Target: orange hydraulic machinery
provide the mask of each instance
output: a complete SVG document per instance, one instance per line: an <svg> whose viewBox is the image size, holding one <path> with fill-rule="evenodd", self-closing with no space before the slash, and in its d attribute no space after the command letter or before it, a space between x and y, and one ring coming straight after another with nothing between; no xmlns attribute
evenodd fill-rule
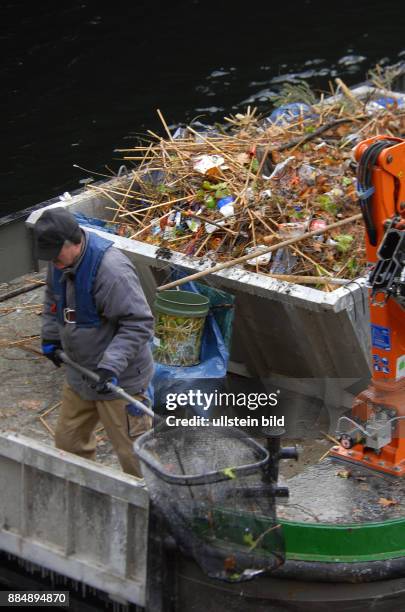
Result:
<svg viewBox="0 0 405 612"><path fill-rule="evenodd" d="M352 418L344 416L339 419L337 436L341 445L334 447L331 454L387 473L400 476L405 475L405 140L383 136L378 136L363 141L357 145L354 152L358 165L357 181L359 199L366 229L366 251L371 270L368 277L371 333L372 380L368 388L358 395L352 406Z"/></svg>

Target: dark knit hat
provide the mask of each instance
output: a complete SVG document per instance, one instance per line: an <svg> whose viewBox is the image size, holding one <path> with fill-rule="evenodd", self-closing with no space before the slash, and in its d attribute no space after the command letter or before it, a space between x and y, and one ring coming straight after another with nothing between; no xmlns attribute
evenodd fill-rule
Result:
<svg viewBox="0 0 405 612"><path fill-rule="evenodd" d="M59 254L66 240L70 240L76 236L79 229L79 225L74 216L63 207L58 207L46 210L44 212L37 221L34 227L34 235L36 246L36 252L38 259L45 260L51 260L56 258Z"/></svg>

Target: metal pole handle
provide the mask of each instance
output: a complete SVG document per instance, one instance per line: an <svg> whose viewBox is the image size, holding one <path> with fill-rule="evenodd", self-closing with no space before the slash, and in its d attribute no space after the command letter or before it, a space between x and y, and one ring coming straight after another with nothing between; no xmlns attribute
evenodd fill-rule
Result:
<svg viewBox="0 0 405 612"><path fill-rule="evenodd" d="M157 415L152 410L130 395L122 388L112 383L107 383L107 387L110 391L115 393L130 403L135 405L139 410L153 418ZM57 353L61 360L66 364L95 382L99 382L100 378L98 374L78 364L70 359L64 352L59 350Z"/></svg>

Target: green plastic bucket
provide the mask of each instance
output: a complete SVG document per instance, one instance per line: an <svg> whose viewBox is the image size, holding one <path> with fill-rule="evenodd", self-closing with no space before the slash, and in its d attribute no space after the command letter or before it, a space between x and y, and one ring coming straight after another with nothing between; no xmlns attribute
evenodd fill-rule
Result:
<svg viewBox="0 0 405 612"><path fill-rule="evenodd" d="M154 356L159 363L175 366L188 366L197 365L200 361L201 340L206 316L209 310L209 299L201 294L187 291L173 290L166 290L157 294L154 306L156 317L155 327Z"/></svg>

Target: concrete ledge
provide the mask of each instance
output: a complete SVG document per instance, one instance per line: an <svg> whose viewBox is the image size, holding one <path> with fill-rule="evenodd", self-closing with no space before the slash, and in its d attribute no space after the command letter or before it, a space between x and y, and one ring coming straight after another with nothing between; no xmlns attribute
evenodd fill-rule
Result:
<svg viewBox="0 0 405 612"><path fill-rule="evenodd" d="M145 605L149 504L148 491L138 479L40 443L33 439L7 432L0 435L0 490L7 493L0 498L0 549L108 593L114 598L123 598L140 606Z"/></svg>

